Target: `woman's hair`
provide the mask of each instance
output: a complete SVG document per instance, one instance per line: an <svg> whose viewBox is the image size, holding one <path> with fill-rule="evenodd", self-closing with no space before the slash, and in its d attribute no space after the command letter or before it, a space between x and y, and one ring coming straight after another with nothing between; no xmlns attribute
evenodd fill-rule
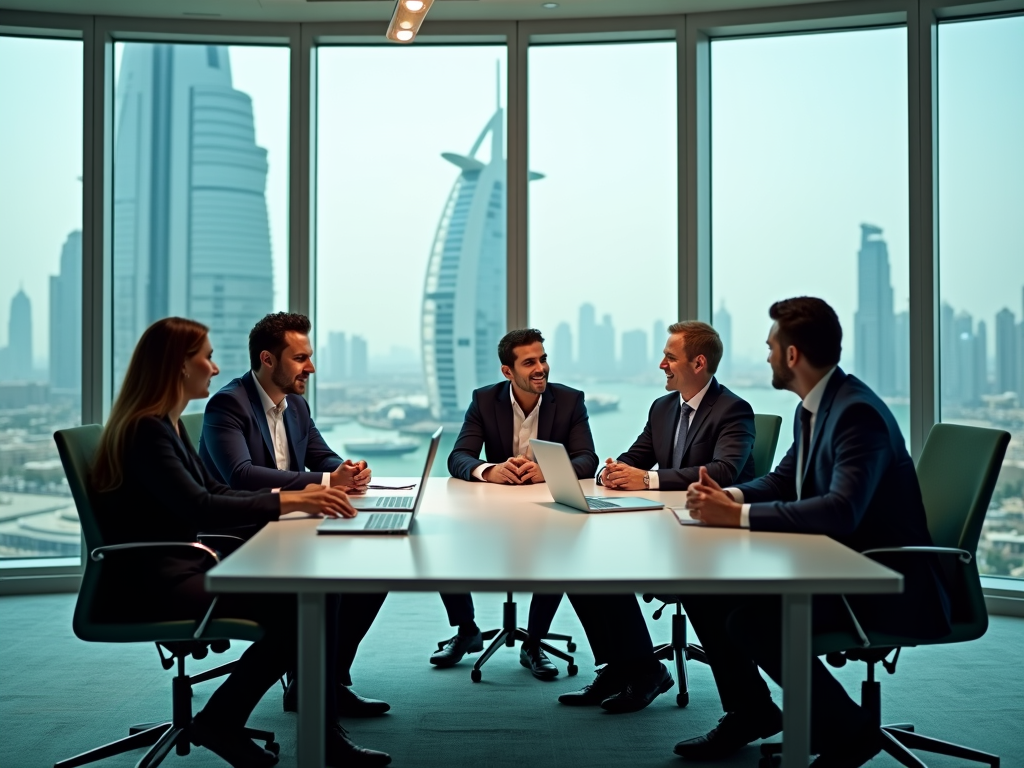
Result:
<svg viewBox="0 0 1024 768"><path fill-rule="evenodd" d="M110 491L121 485L123 478L123 462L125 445L133 434L140 419L149 416L165 417L181 398L183 385L182 366L186 360L199 352L208 333L208 327L192 320L176 317L168 317L155 322L142 334L131 357L120 391L115 401L101 438L92 474L92 484L95 491Z"/></svg>

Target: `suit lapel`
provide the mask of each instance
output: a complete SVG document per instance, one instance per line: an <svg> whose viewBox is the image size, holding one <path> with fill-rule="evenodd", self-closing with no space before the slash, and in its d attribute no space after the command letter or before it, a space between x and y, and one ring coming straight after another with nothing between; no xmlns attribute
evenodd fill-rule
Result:
<svg viewBox="0 0 1024 768"><path fill-rule="evenodd" d="M259 394L256 388L257 386L250 371L241 378L252 408L255 420L261 432L269 457L276 469L276 456L271 437L268 423Z"/></svg>
<svg viewBox="0 0 1024 768"><path fill-rule="evenodd" d="M297 410L291 402L284 412L284 417L285 429L288 441L290 459L292 471L303 471L304 467L304 456L305 452L303 449L303 455L301 461L298 454L298 441L300 433Z"/></svg>
<svg viewBox="0 0 1024 768"><path fill-rule="evenodd" d="M512 444L513 412L512 412L510 383L506 382L495 401L495 422L498 426L500 446L504 456L512 458Z"/></svg>
<svg viewBox="0 0 1024 768"><path fill-rule="evenodd" d="M804 462L804 473L801 484L806 484L807 477L812 473L808 470L812 469L816 450L820 442L820 437L824 429L833 402L836 394L847 375L837 367L827 385L815 418L808 455Z"/></svg>
<svg viewBox="0 0 1024 768"><path fill-rule="evenodd" d="M701 428L708 416L721 391L720 385L713 379L711 384L700 403L688 428L683 453L684 458L689 450L690 446L694 440L696 434Z"/></svg>
<svg viewBox="0 0 1024 768"><path fill-rule="evenodd" d="M666 469L671 468L676 468L671 466L677 426L679 422L681 410L681 400L678 392L675 392L668 409L671 414L671 418L666 425L666 435L663 448L665 459L664 463L658 458L658 466Z"/></svg>
<svg viewBox="0 0 1024 768"><path fill-rule="evenodd" d="M549 384L542 396L538 406L540 409L537 435L538 439L550 441L556 412L556 404L555 395L551 385ZM525 453L525 446L521 446L521 450Z"/></svg>

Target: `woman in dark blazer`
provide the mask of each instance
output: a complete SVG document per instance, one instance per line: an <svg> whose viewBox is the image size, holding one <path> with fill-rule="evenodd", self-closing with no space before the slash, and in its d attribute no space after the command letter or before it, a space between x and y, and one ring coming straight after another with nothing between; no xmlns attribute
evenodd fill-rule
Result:
<svg viewBox="0 0 1024 768"><path fill-rule="evenodd" d="M97 520L106 542L111 544L146 541L197 542L199 531L277 520L281 514L301 510L332 516L356 514L343 491L316 485L301 491L234 491L212 479L193 449L179 418L189 401L208 397L211 378L218 373L205 325L173 316L156 322L145 331L137 344L103 434L91 477ZM296 610L294 597L278 595L226 595L219 598L214 616L251 619L263 627L264 637L244 651L235 668L193 720L192 741L210 749L237 768L261 768L277 763L277 756L255 744L242 730L252 710L269 687L294 665L296 650ZM200 548L183 556L180 547L155 556L152 549L124 552L109 558L101 588L103 611L109 615L142 619L202 619L214 598L204 587L204 574L214 563ZM327 765L385 765L391 761L387 754L356 748L337 725L333 696L327 696Z"/></svg>

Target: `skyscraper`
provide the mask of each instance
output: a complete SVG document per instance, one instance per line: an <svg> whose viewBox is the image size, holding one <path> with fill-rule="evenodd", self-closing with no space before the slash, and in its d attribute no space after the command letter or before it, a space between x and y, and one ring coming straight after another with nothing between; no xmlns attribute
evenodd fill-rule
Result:
<svg viewBox="0 0 1024 768"><path fill-rule="evenodd" d="M328 333L327 352L327 379L333 381L339 381L347 378L349 371L349 352L347 336L344 332L336 332L332 331Z"/></svg>
<svg viewBox="0 0 1024 768"><path fill-rule="evenodd" d="M22 288L11 299L8 329L8 344L4 350L0 367L0 379L26 381L33 380L33 354L31 301Z"/></svg>
<svg viewBox="0 0 1024 768"><path fill-rule="evenodd" d="M713 326L718 333L723 345L723 355L716 374L719 380L729 380L732 370L732 318L723 301L718 310L714 313Z"/></svg>
<svg viewBox="0 0 1024 768"><path fill-rule="evenodd" d="M81 365L82 271L81 267L82 239L81 232L77 230L70 233L62 249L58 274L49 278L49 378L51 389L68 393L79 393L81 388Z"/></svg>
<svg viewBox="0 0 1024 768"><path fill-rule="evenodd" d="M126 44L117 84L115 117L113 270L114 382L118 387L139 334L152 322L167 315L185 315L208 325L221 369L228 378L248 370L247 335L255 321L272 309L273 297L271 247L265 195L268 153L256 144L251 98L233 87L228 48L221 46L134 43Z"/></svg>
<svg viewBox="0 0 1024 768"><path fill-rule="evenodd" d="M645 373L648 369L648 343L646 331L638 330L623 332L621 342L621 358L620 369L623 374L629 376Z"/></svg>
<svg viewBox="0 0 1024 768"><path fill-rule="evenodd" d="M366 341L362 336L353 335L351 339L351 377L356 380L365 380L368 376L368 346Z"/></svg>
<svg viewBox="0 0 1024 768"><path fill-rule="evenodd" d="M593 305L589 303L585 303L580 306L579 313L579 345L578 368L582 373L589 374L596 373L600 368L599 362L600 356L600 336L596 320L596 311Z"/></svg>
<svg viewBox="0 0 1024 768"><path fill-rule="evenodd" d="M909 397L910 389L910 334L909 325L910 321L909 310L895 314L894 321L894 357L895 361L894 380L894 395L901 397Z"/></svg>
<svg viewBox="0 0 1024 768"><path fill-rule="evenodd" d="M893 395L895 386L894 312L889 259L886 242L880 237L883 229L869 224L861 224L861 246L858 256L858 307L855 313L854 327L855 365L856 375L881 395Z"/></svg>
<svg viewBox="0 0 1024 768"><path fill-rule="evenodd" d="M1014 314L1008 308L1004 308L995 315L995 394L1001 394L1011 392L1017 393L1018 388L1018 330Z"/></svg>
<svg viewBox="0 0 1024 768"><path fill-rule="evenodd" d="M572 330L568 323L562 321L556 328L554 337L553 350L554 363L563 374L572 371L574 367Z"/></svg>
<svg viewBox="0 0 1024 768"><path fill-rule="evenodd" d="M467 155L443 152L441 156L460 170L441 216L429 256L422 309L421 338L427 392L432 415L443 422L461 422L473 389L497 379L496 347L506 328L506 165L503 150L504 110L499 106L483 129ZM475 156L489 134L491 141L487 164ZM542 178L541 174L529 173L530 180Z"/></svg>

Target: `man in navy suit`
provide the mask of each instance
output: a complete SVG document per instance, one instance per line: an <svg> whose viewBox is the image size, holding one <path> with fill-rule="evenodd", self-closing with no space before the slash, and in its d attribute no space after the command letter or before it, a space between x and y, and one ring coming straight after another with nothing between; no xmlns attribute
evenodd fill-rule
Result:
<svg viewBox="0 0 1024 768"><path fill-rule="evenodd" d="M549 367L541 333L534 328L509 331L498 344L498 356L505 382L474 390L462 428L447 462L451 476L465 480L515 485L545 482L540 467L534 460L529 442L531 438L563 443L578 477L592 477L598 463L583 394L579 390L548 382ZM430 658L431 663L444 667L457 663L465 654L482 650L482 638L473 618L473 605L471 595L441 595L448 611L450 624L459 628L457 634ZM520 661L537 679L551 679L559 672L538 644L547 633L562 596L537 594L532 598L527 629L531 639L521 647ZM479 458L482 449L486 460Z"/></svg>
<svg viewBox="0 0 1024 768"><path fill-rule="evenodd" d="M718 383L714 376L724 351L720 336L710 325L695 320L671 324L661 364L669 394L657 399L651 407L646 426L631 448L614 461L607 459L597 481L609 488L622 491L681 490L697 479L700 465L724 483L751 480L754 474L752 450L755 436L751 405ZM599 706L613 714L642 710L674 683L669 672L654 656L654 647L635 595L570 595L570 599L587 633L597 663L605 665L594 681L580 690L560 695L560 703L572 706Z"/></svg>
<svg viewBox="0 0 1024 768"><path fill-rule="evenodd" d="M686 494L691 516L709 525L746 528L759 531L825 534L855 550L932 545L914 465L891 411L867 385L839 369L842 332L836 313L821 299L802 297L773 303L769 313L773 322L768 341L773 387L795 392L803 401L797 406L793 445L773 472L754 481L723 489L704 469ZM781 599L765 597L686 596L682 602L707 654L726 714L709 734L678 743L675 752L687 759L708 760L726 757L753 740L770 736L781 730L781 716L757 667L781 684ZM949 633L949 602L935 555L918 553L877 559L904 575L904 593L890 596L849 596L848 606L835 596L813 599L813 632L854 631L853 614L864 629L933 638ZM812 751L818 754L816 768L856 768L880 752L879 731L817 658L812 659Z"/></svg>
<svg viewBox="0 0 1024 768"><path fill-rule="evenodd" d="M214 478L235 489L250 490L266 489L297 490L312 484L343 488L349 492L364 492L371 473L365 462L344 461L330 449L314 424L304 395L310 374L315 372L309 338L310 322L304 315L289 313L269 314L257 323L248 336L251 371L231 381L210 399L206 406L199 455ZM386 594L349 594L339 598L339 625L336 638L339 712L347 716L373 716L389 711L387 703L363 698L351 690L350 667L359 644L375 618ZM294 710L297 693L292 685L285 693L285 710Z"/></svg>

